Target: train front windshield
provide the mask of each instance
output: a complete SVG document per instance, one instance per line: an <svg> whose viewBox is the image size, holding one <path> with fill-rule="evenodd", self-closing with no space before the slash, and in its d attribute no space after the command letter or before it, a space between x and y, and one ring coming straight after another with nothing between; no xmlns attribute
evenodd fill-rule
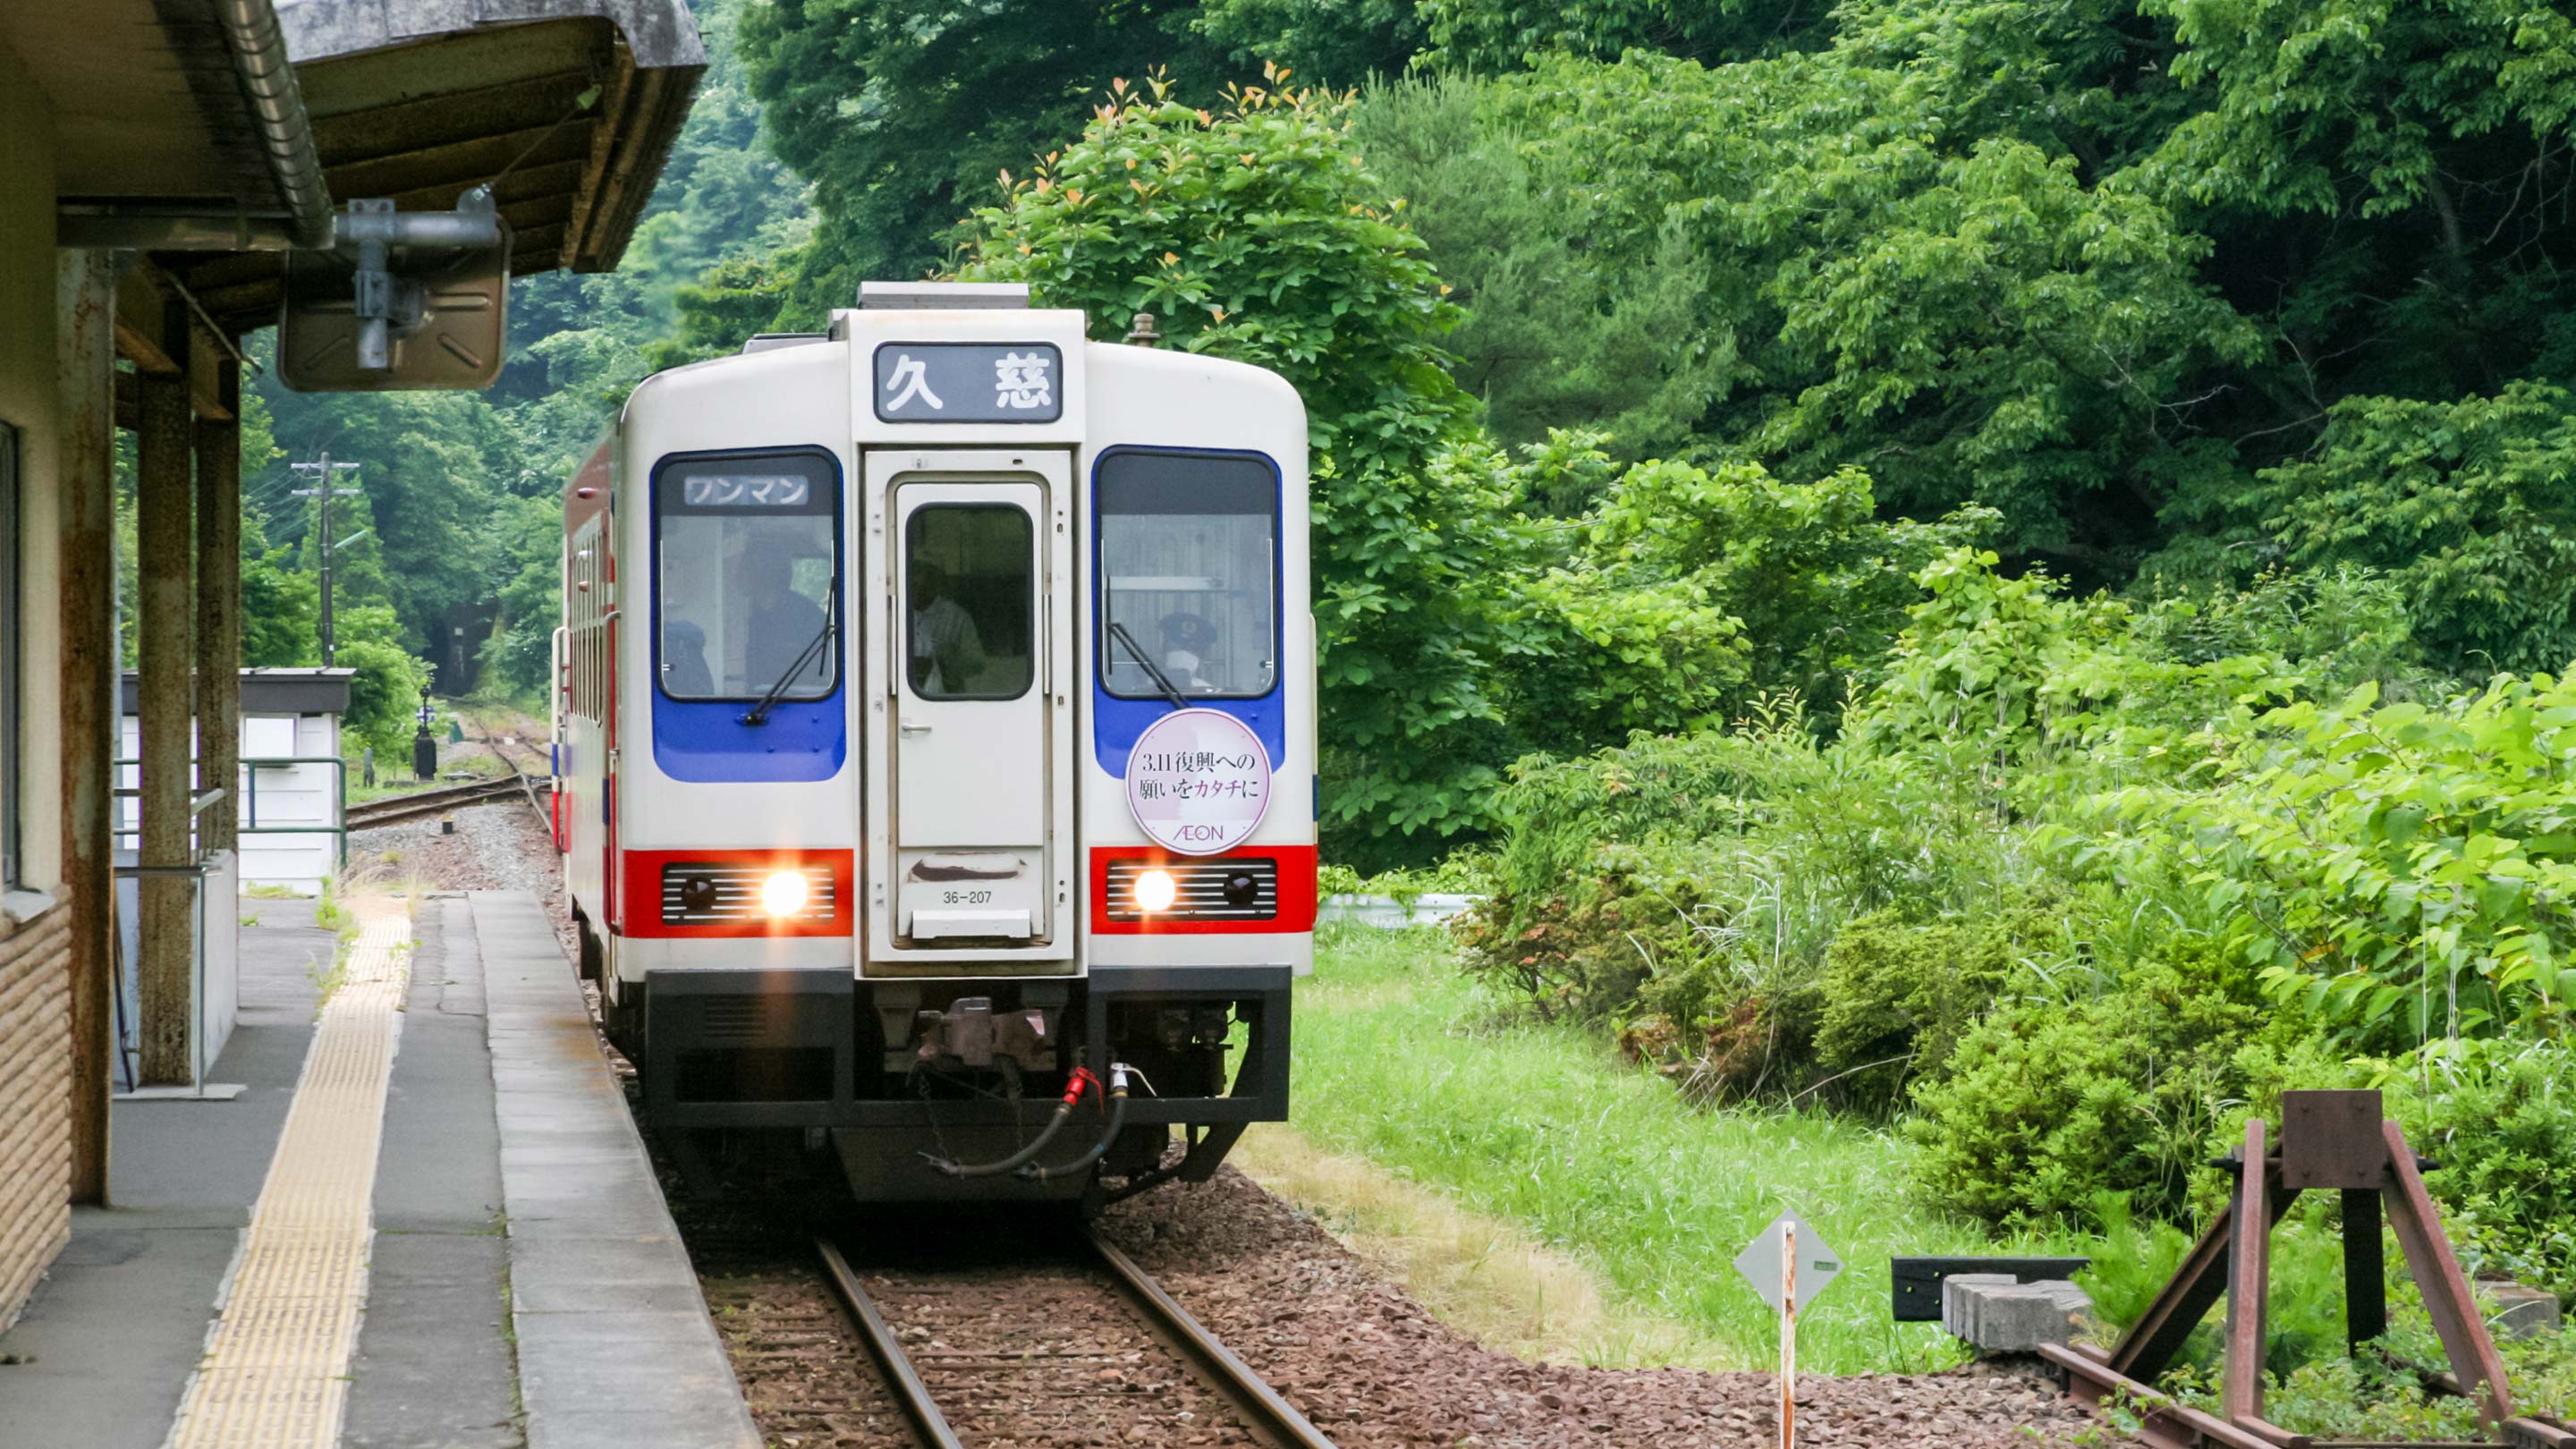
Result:
<svg viewBox="0 0 2576 1449"><path fill-rule="evenodd" d="M812 700L829 696L837 684L840 651L828 640L832 583L839 573L836 474L829 460L809 454L684 461L664 465L654 486L660 687L674 700L761 699L775 690L781 700Z"/></svg>
<svg viewBox="0 0 2576 1449"><path fill-rule="evenodd" d="M1100 643L1106 686L1115 696L1154 697L1161 686L1136 655L1143 651L1179 693L1210 698L1252 698L1268 693L1277 680L1277 540L1280 486L1269 464L1254 457L1122 450L1105 458L1098 468L1098 539L1104 615L1111 636Z"/></svg>

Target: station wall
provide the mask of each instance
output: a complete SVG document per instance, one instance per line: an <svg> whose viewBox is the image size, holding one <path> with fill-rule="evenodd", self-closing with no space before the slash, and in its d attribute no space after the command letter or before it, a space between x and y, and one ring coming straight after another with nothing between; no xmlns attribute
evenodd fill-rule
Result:
<svg viewBox="0 0 2576 1449"><path fill-rule="evenodd" d="M70 1173L69 911L60 903L62 756L56 682L60 677L58 438L62 384L56 336L57 294L55 123L39 86L19 57L0 44L0 447L15 488L0 489L0 545L15 562L16 588L0 600L0 647L16 647L20 684L14 701L0 699L0 747L14 759L15 771L0 773L16 835L8 878L0 881L0 1328L9 1325L68 1236Z"/></svg>

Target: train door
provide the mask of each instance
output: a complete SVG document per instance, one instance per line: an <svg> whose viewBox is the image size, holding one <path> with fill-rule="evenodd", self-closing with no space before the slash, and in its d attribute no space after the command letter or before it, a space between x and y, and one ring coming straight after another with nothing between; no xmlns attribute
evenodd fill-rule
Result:
<svg viewBox="0 0 2576 1449"><path fill-rule="evenodd" d="M882 574L871 592L884 601L881 627L871 631L870 788L871 963L969 974L975 960L1019 971L1031 960L1071 962L1071 916L1070 519L1070 463L1063 452L981 451L940 454L908 450L867 456L870 529L883 543L866 551Z"/></svg>

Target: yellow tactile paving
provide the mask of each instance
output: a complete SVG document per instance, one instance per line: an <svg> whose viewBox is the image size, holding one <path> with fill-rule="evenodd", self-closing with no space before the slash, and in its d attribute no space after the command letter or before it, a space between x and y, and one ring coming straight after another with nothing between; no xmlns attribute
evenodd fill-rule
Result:
<svg viewBox="0 0 2576 1449"><path fill-rule="evenodd" d="M366 911L341 984L322 1010L294 1098L200 1367L187 1389L167 1449L328 1449L337 1443L345 1405L347 1377L365 1297L372 1230L371 1203L397 1020L407 978L408 923L399 906Z"/></svg>

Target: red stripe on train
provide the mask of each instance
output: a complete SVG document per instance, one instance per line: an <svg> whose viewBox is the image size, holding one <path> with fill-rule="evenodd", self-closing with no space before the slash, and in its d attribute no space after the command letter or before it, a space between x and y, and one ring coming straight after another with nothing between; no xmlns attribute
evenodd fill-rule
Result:
<svg viewBox="0 0 2576 1449"><path fill-rule="evenodd" d="M1157 935L1306 933L1313 931L1317 910L1318 849L1313 846L1257 846L1217 856L1186 856L1149 846L1137 847L1095 847L1090 850L1089 912L1091 933L1101 935ZM1108 871L1112 862L1134 860L1156 863L1195 864L1258 859L1274 860L1277 868L1277 914L1274 919L1253 921L1113 920L1109 916Z"/></svg>
<svg viewBox="0 0 2576 1449"><path fill-rule="evenodd" d="M623 936L646 938L841 937L853 934L854 870L851 850L756 850L734 849L664 850L627 849L621 856L624 889L619 893L628 910L620 929ZM707 924L672 924L662 921L662 875L665 865L687 863L746 865L782 870L827 866L833 882L834 913L827 919L778 921L770 918Z"/></svg>

